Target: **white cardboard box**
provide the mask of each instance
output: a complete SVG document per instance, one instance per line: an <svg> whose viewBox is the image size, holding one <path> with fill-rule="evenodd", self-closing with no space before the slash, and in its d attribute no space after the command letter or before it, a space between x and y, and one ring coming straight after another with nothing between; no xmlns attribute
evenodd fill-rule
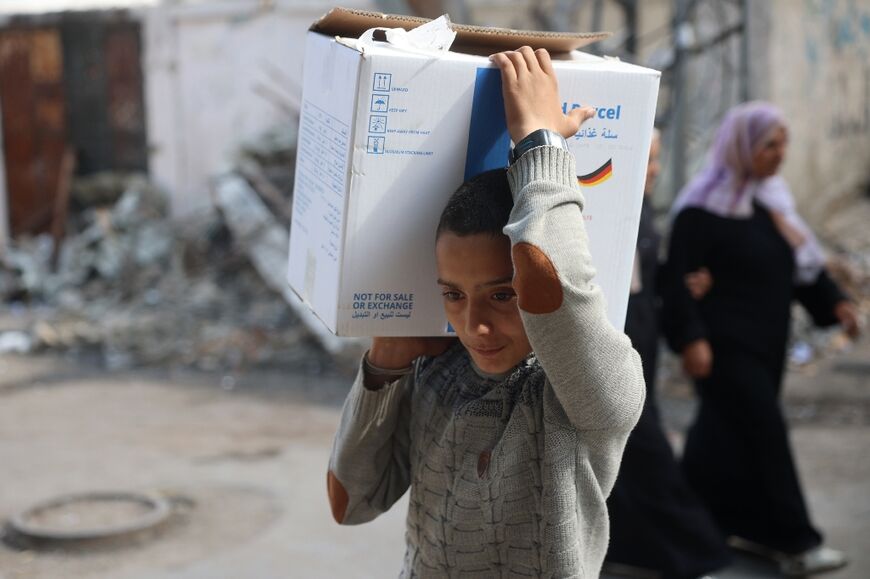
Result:
<svg viewBox="0 0 870 579"><path fill-rule="evenodd" d="M506 166L510 143L505 126L499 73L486 57L452 52L439 54L399 49L382 42L363 44L312 30L307 40L288 271L289 284L331 331L340 336L426 336L450 334L437 280L434 250L436 224L449 196L467 178L487 169ZM570 142L586 201L585 218L598 283L607 299L609 320L618 328L624 325L641 202L659 82L660 72L575 52L555 64L565 108L589 104L597 107L597 113ZM485 54L531 42L547 46L540 38L499 38L493 44L472 49ZM344 12L342 26L347 29L348 12ZM457 41L468 41L460 31Z"/></svg>

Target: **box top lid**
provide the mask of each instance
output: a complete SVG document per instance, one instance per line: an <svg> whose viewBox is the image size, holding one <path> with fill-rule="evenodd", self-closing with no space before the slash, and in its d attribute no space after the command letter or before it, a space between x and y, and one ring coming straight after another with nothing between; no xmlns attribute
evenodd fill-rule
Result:
<svg viewBox="0 0 870 579"><path fill-rule="evenodd" d="M534 49L543 48L553 53L566 53L611 36L609 32L571 33L519 30L468 25L451 23L451 27L457 34L453 46L455 50L470 49L477 51L487 49L491 52L515 49L526 44ZM332 9L311 26L310 30L331 36L358 37L365 31L375 27L413 29L430 21L430 19L411 16L386 14L375 12L337 7Z"/></svg>

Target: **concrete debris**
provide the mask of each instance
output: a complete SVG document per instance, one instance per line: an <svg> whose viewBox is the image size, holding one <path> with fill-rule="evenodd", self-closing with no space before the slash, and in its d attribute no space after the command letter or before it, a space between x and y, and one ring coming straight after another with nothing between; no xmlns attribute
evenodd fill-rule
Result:
<svg viewBox="0 0 870 579"><path fill-rule="evenodd" d="M210 211L179 222L169 220L167 197L141 176L132 176L87 190L89 205L70 216L69 236L62 243L56 268L52 268L53 239L47 235L17 240L0 259L0 298L7 304L0 319L0 353L13 352L58 351L77 356L97 356L108 369L148 365L185 366L230 373L251 365L280 365L318 374L336 365L336 353L347 352L347 347L325 331L317 320L302 323L296 309L311 317L297 299L288 307L289 293L285 280L288 233L240 176L220 179L215 199L220 211ZM232 375L221 383L226 390L234 388ZM122 191L116 197L98 192L111 188Z"/></svg>
<svg viewBox="0 0 870 579"><path fill-rule="evenodd" d="M0 354L5 353L12 353L25 354L30 352L33 347L33 341L31 337L28 333L20 331L7 331L0 333Z"/></svg>

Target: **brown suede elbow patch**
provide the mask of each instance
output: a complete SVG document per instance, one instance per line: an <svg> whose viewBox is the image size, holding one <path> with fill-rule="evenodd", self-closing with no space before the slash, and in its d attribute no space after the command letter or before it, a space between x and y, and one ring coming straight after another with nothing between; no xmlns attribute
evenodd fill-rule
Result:
<svg viewBox="0 0 870 579"><path fill-rule="evenodd" d="M520 242L513 246L512 253L515 270L514 281L514 289L517 294L519 307L524 311L534 314L545 314L554 312L561 306L563 299L563 290L557 271L551 260L537 246L524 242Z"/></svg>
<svg viewBox="0 0 870 579"><path fill-rule="evenodd" d="M330 469L327 474L327 488L331 511L334 518L337 523L341 524L345 517L347 508L349 501L349 497L347 491Z"/></svg>

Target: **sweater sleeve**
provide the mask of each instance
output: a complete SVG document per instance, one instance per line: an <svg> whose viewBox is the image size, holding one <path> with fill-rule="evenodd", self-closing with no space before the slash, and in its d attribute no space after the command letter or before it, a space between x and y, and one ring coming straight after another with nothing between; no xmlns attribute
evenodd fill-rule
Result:
<svg viewBox="0 0 870 579"><path fill-rule="evenodd" d="M515 290L524 326L532 347L569 422L578 430L615 430L627 432L634 426L642 406L645 390L640 358L627 337L608 322L602 290L593 281L594 274L582 212L583 199L577 183L574 157L558 147L538 147L523 155L509 170L508 177L514 199L514 207L504 231L511 240Z"/></svg>
<svg viewBox="0 0 870 579"><path fill-rule="evenodd" d="M684 281L685 275L698 269L703 266L704 243L710 237L699 230L700 211L693 209L686 209L679 213L674 223L671 233L667 261L661 273L662 277L661 285L663 308L662 325L664 333L672 350L678 353L688 344L699 339L705 339L709 336L699 308L699 303L691 295Z"/></svg>
<svg viewBox="0 0 870 579"><path fill-rule="evenodd" d="M410 399L413 386L413 372L376 390L369 390L363 384L364 374L361 367L344 405L329 464L327 476L327 489L333 517L339 524L357 524L370 521L389 509L406 491L410 483L409 433L410 417Z"/></svg>

